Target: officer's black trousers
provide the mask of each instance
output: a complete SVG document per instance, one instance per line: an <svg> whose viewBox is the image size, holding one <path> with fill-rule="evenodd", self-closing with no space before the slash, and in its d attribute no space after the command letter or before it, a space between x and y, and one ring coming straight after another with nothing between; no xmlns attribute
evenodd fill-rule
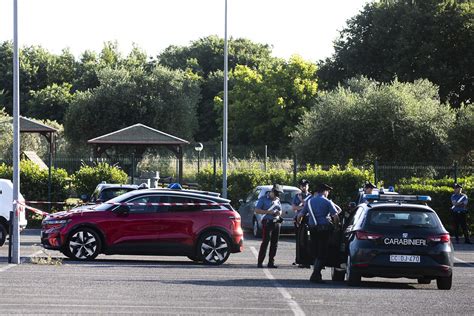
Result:
<svg viewBox="0 0 474 316"><path fill-rule="evenodd" d="M457 242L459 239L459 228L461 228L464 234L464 236L467 242L469 239L469 232L467 226L467 213L465 212L453 212L454 224L454 235Z"/></svg>
<svg viewBox="0 0 474 316"><path fill-rule="evenodd" d="M326 261L328 257L329 245L329 239L331 232L330 230L325 230L321 231L314 229L316 228L311 228L311 238L315 259L321 263L321 269Z"/></svg>
<svg viewBox="0 0 474 316"><path fill-rule="evenodd" d="M259 252L258 259L258 264L263 264L266 254L269 242L270 243L269 258L269 264L274 264L274 258L276 254L277 250L279 237L280 233L280 227L281 227L280 223L275 223L269 220L262 220L262 241Z"/></svg>

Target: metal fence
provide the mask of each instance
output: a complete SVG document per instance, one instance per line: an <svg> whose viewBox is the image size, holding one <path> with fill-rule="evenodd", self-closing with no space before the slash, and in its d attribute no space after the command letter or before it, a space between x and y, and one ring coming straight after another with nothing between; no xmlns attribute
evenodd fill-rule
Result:
<svg viewBox="0 0 474 316"><path fill-rule="evenodd" d="M131 179L138 179L144 174L159 172L160 177L176 179L178 172L178 163L175 157L150 157L139 160L132 155L106 158L78 157L55 157L53 167L65 169L70 175L79 170L81 166L86 165L92 166L97 163L104 162L119 167L128 174ZM363 165L355 165L355 167L372 170L374 179L367 179L376 182L383 182L385 186L396 184L402 179L414 177L435 179L450 178L456 182L458 178L474 175L474 166L462 166L455 163L448 165L414 164L395 164L375 162ZM292 174L295 180L297 172L304 170L308 167L294 159L280 159L266 156L260 157L255 156L244 159L229 158L228 165L228 172L239 169L260 169L264 171L272 169L280 169ZM194 182L198 172L206 168L216 172L222 169L222 161L216 153L206 154L199 154L195 152L189 152L184 155L183 173L185 181ZM325 162L317 165L323 169L329 169L333 164ZM11 161L0 159L2 163L11 164Z"/></svg>
<svg viewBox="0 0 474 316"><path fill-rule="evenodd" d="M402 179L406 179L414 177L420 178L439 179L448 178L453 179L454 182L457 182L458 178L462 178L474 175L474 166L460 166L456 163L449 165L424 165L418 164L404 165L380 164L376 161L374 164L374 182L383 181L385 185L389 185L397 183Z"/></svg>

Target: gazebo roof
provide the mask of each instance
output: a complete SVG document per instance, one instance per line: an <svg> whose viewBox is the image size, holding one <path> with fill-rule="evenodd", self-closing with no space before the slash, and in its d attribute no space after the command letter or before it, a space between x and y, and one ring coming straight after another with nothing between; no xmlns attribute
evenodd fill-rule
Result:
<svg viewBox="0 0 474 316"><path fill-rule="evenodd" d="M98 144L121 145L180 145L189 144L189 142L174 136L141 124L136 124L108 134L107 134L88 140L88 144Z"/></svg>
<svg viewBox="0 0 474 316"><path fill-rule="evenodd" d="M41 133L53 133L58 132L58 130L52 127L46 125L27 118L25 117L20 116L19 120L20 124L20 132Z"/></svg>

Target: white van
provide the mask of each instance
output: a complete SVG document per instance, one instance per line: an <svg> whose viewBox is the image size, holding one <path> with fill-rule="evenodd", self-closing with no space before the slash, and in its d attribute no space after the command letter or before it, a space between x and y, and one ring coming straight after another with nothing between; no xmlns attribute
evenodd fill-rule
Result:
<svg viewBox="0 0 474 316"><path fill-rule="evenodd" d="M9 225L10 213L13 207L13 184L11 180L7 179L0 179L0 245L1 247L4 243L9 230ZM19 226L21 230L25 228L27 224L25 213L25 206L20 206ZM19 201L24 204L25 201L23 197L20 192Z"/></svg>

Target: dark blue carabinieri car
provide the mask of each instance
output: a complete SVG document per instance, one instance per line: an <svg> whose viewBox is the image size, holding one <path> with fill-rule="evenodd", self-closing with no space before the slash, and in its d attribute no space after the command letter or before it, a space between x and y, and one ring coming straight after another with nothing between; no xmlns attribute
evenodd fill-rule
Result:
<svg viewBox="0 0 474 316"><path fill-rule="evenodd" d="M341 249L345 249L346 257L345 271L341 269L333 269L333 279L344 278L344 273L349 284L353 286L358 285L363 277L411 278L417 279L419 284L429 284L432 280L436 280L438 289L450 289L452 284L453 262L453 249L448 232L445 228L434 210L424 203L432 199L427 196L402 195L392 194L387 194L367 195L369 202L358 205L344 226Z"/></svg>

